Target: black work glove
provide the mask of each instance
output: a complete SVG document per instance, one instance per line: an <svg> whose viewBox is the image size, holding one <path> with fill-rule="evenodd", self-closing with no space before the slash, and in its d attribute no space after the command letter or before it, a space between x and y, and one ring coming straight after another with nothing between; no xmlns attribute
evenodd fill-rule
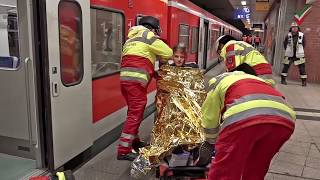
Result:
<svg viewBox="0 0 320 180"><path fill-rule="evenodd" d="M158 71L155 71L154 74L154 78L157 79L159 78L159 74Z"/></svg>
<svg viewBox="0 0 320 180"><path fill-rule="evenodd" d="M196 166L200 166L202 167L206 166L212 161L212 157L216 156L215 155L215 151L214 144L211 144L206 141L203 143L202 143L199 149L199 156L197 162L195 164Z"/></svg>

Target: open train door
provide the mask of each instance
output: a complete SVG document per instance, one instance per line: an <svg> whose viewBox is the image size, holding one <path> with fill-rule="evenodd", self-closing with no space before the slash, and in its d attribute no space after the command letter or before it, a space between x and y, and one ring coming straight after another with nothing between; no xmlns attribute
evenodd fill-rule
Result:
<svg viewBox="0 0 320 180"><path fill-rule="evenodd" d="M52 158L50 164L55 167L48 167L56 169L91 146L93 142L92 133L93 126L92 121L92 100L91 65L90 14L90 1L86 0L46 0L46 9L48 53L49 68L50 88L51 111L52 125L52 146L53 151L51 154Z"/></svg>
<svg viewBox="0 0 320 180"><path fill-rule="evenodd" d="M204 19L202 18L200 18L199 27L199 39L198 54L198 64L199 68L203 69L204 67L203 55L204 47L204 32L203 34L204 28Z"/></svg>
<svg viewBox="0 0 320 180"><path fill-rule="evenodd" d="M199 34L199 38L198 55L198 64L201 69L205 69L207 68L206 65L208 49L208 39L209 23L208 21L202 18L200 18L199 27L200 27Z"/></svg>

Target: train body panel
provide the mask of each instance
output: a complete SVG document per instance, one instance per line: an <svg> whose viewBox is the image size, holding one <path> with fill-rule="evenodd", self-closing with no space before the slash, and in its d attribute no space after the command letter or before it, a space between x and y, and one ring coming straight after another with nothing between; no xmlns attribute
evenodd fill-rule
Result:
<svg viewBox="0 0 320 180"><path fill-rule="evenodd" d="M20 43L35 38L35 43L30 45L22 44L20 49L27 49L36 55L24 55L20 58L31 57L33 63L21 67L34 69L34 73L28 73L34 77L34 81L28 80L22 86L30 86L30 90L36 94L22 91L20 93L26 95L26 102L31 103L32 107L27 106L22 109L31 118L23 120L29 127L24 127L26 131L31 130L28 135L32 146L42 147L40 149L30 148L40 152L32 159L37 159L37 167L55 169L62 166L85 151L95 146L97 142L103 138L110 138L105 135L117 128L126 120L126 104L121 93L119 73L120 68L122 48L129 30L133 26L137 25L140 18L147 15L159 18L162 31L161 38L172 47L182 43L188 46L188 55L187 62L197 62L202 69L206 69L218 62L214 46L215 40L222 34L231 34L237 37L241 35L240 31L187 0L93 0L89 1L83 0L68 1L53 0L37 1L33 5L30 0L26 0L25 6L30 5L20 15L29 13L28 19L32 11L34 23L28 21L28 33L20 33L21 37ZM157 82L153 79L148 88L148 105L153 104ZM27 25L19 22L22 28ZM15 71L2 73L7 75ZM19 16L19 21L25 18ZM32 143L34 138L38 143Z"/></svg>

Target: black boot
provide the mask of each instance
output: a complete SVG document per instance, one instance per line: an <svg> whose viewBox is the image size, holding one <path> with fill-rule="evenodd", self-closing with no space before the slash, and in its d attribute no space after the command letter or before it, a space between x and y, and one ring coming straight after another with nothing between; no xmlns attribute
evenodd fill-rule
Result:
<svg viewBox="0 0 320 180"><path fill-rule="evenodd" d="M308 80L304 78L300 79L302 80L302 86L307 86L307 81L305 80Z"/></svg>
<svg viewBox="0 0 320 180"><path fill-rule="evenodd" d="M137 156L138 158L139 154L139 153L133 151L127 154L118 154L117 156L117 160L121 160L134 161Z"/></svg>
<svg viewBox="0 0 320 180"><path fill-rule="evenodd" d="M281 84L287 85L286 78L285 76L281 76Z"/></svg>
<svg viewBox="0 0 320 180"><path fill-rule="evenodd" d="M139 140L137 141L133 141L132 145L133 149L137 152L139 152L139 149L144 147L149 146L149 144L145 142Z"/></svg>

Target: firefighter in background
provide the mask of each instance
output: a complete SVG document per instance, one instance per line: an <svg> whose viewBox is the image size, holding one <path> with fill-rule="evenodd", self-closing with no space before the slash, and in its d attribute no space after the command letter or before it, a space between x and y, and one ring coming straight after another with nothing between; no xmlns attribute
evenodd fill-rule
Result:
<svg viewBox="0 0 320 180"><path fill-rule="evenodd" d="M285 53L285 58L283 62L284 66L281 75L281 83L286 85L287 84L286 79L291 64L293 63L299 67L300 77L302 81L302 86L306 86L307 84L307 76L305 68L305 61L306 63L304 50L305 44L305 40L304 33L301 32L299 27L298 27L297 23L293 22L290 29L288 34L285 39L284 43Z"/></svg>
<svg viewBox="0 0 320 180"><path fill-rule="evenodd" d="M247 41L246 42L251 45L252 45L253 39L252 35L250 34L251 35L247 36Z"/></svg>
<svg viewBox="0 0 320 180"><path fill-rule="evenodd" d="M199 162L205 161L208 157L205 152L210 148L215 148L216 152L215 157L212 161L211 168L209 172L209 180L238 180L242 179L247 180L263 180L268 171L271 160L281 147L289 138L294 130L295 113L286 102L284 96L267 83L261 78L239 71L223 73L209 81L209 91L206 99L202 107L202 125L204 129L206 141L200 148L200 158Z"/></svg>
<svg viewBox="0 0 320 180"><path fill-rule="evenodd" d="M249 38L245 35L242 36L242 41L247 42L247 38Z"/></svg>
<svg viewBox="0 0 320 180"><path fill-rule="evenodd" d="M272 68L263 55L251 45L247 43L242 41L238 41L233 37L229 35L223 35L217 39L216 44L216 50L222 59L224 59L227 71L235 71L239 69L239 68L243 69L246 73L258 76L268 81L271 85L275 85L275 82L272 77Z"/></svg>
<svg viewBox="0 0 320 180"><path fill-rule="evenodd" d="M117 160L128 160L132 161L137 157L138 153L133 150L143 146L143 144L138 137L138 130L142 120L145 107L147 103L147 87L149 83L154 75L154 65L157 57L160 57L161 59L166 61L171 58L173 53L171 48L167 46L164 42L159 39L160 32L161 32L159 20L151 16L145 16L140 21L141 26L135 26L130 29L128 35L128 39L124 45L123 49L120 76L120 81L122 94L124 97L128 106L127 118L124 124L118 147L118 151Z"/></svg>
<svg viewBox="0 0 320 180"><path fill-rule="evenodd" d="M258 48L260 47L261 39L258 34L257 34L254 39L254 42L255 48L259 49Z"/></svg>

